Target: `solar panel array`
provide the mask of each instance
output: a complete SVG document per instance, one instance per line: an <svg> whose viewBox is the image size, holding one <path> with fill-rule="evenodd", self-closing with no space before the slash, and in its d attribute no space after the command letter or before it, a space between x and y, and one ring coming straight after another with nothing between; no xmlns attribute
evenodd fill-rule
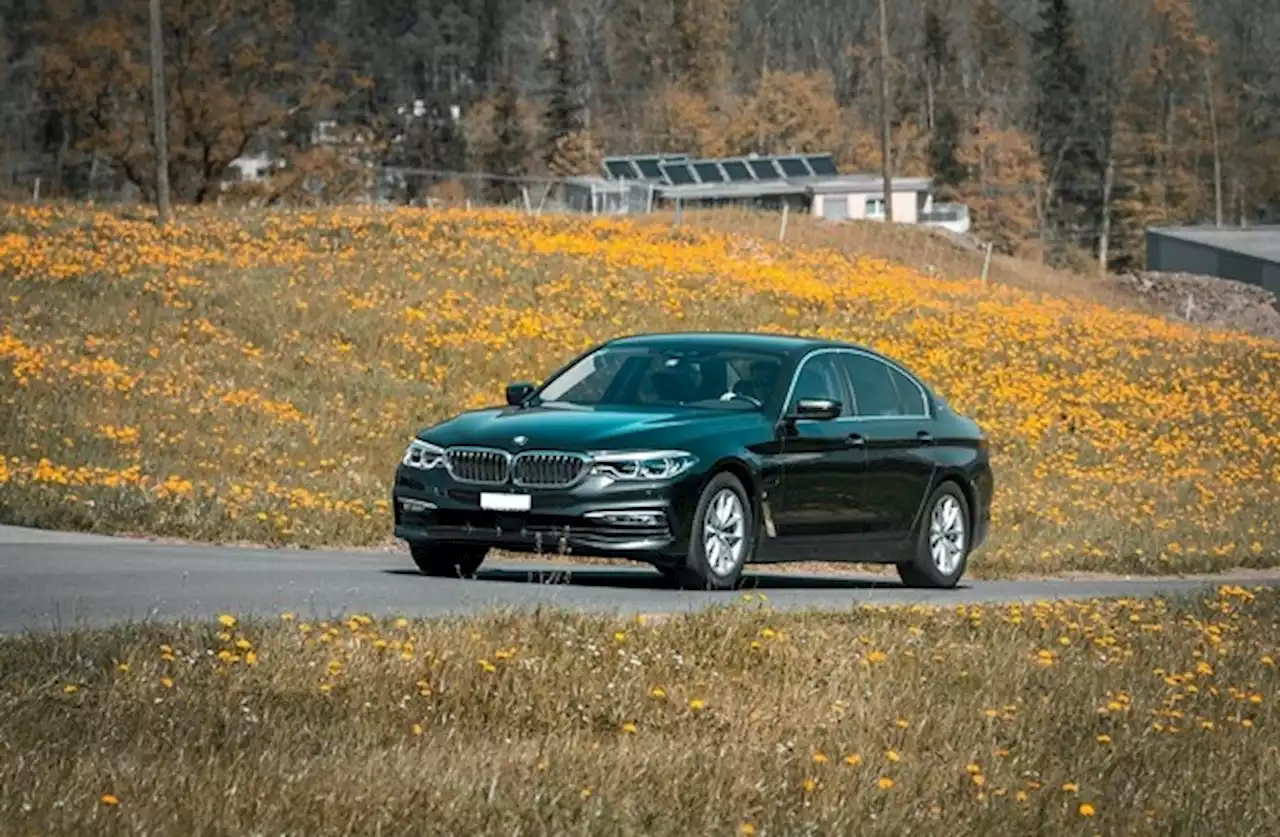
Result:
<svg viewBox="0 0 1280 837"><path fill-rule="evenodd" d="M643 155L604 158L603 165L606 176L612 180L635 180L664 185L714 185L765 182L838 176L838 170L830 154L808 154L712 159L691 159L685 154Z"/></svg>

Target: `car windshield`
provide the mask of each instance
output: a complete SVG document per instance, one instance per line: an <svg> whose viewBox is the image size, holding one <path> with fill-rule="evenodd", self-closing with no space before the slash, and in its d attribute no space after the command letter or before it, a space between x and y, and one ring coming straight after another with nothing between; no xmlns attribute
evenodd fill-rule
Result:
<svg viewBox="0 0 1280 837"><path fill-rule="evenodd" d="M677 406L732 410L758 410L768 401L777 385L782 366L781 357L731 348L675 349L656 347L605 347L583 358L546 384L538 394L537 401L542 404L645 406Z"/></svg>

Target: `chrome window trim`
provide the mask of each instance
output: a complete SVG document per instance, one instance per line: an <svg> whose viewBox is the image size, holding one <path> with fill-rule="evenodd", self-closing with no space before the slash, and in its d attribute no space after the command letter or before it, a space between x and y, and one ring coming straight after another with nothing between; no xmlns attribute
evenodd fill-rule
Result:
<svg viewBox="0 0 1280 837"><path fill-rule="evenodd" d="M842 416L825 421L843 422L899 420L919 421L935 418L930 409L928 396L923 386L911 373L895 362L867 351L849 347L826 347L813 350L806 354L797 365L793 375L781 408L783 416L785 416L800 375L806 363L816 356L830 354L846 354L859 355L883 364L899 372L917 388L925 413L899 416ZM846 383L852 388L853 382L846 375ZM853 406L856 411L856 391L853 393L855 402ZM819 421L816 419L799 419L806 421Z"/></svg>

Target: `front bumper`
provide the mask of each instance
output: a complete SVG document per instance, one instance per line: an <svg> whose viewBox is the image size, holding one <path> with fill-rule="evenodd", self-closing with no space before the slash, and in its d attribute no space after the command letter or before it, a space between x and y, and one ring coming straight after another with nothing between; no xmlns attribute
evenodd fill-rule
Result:
<svg viewBox="0 0 1280 837"><path fill-rule="evenodd" d="M687 548L692 513L698 494L698 479L688 476L670 483L630 483L592 476L567 489L520 489L509 486L482 486L454 481L444 470L423 471L400 465L397 470L392 499L396 537L412 542L477 544L519 552L632 558L660 562L682 554ZM516 492L530 495L530 510L519 512L494 511L480 508L481 492ZM650 520L620 522L602 517L607 512L646 512L657 516Z"/></svg>

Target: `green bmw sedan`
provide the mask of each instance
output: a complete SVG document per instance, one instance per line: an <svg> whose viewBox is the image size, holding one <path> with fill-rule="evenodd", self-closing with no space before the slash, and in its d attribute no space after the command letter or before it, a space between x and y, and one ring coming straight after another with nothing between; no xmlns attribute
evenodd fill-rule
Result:
<svg viewBox="0 0 1280 837"><path fill-rule="evenodd" d="M747 564L809 560L894 564L907 586L954 587L989 531L993 485L987 438L976 422L953 411L941 397L899 362L859 345L777 335L698 332L636 335L609 341L570 361L541 385L518 383L507 386L506 405L462 413L418 432L397 467L392 496L396 537L405 540L420 571L433 576L473 576L490 550L625 558L650 563L678 585L700 589L733 589Z"/></svg>

